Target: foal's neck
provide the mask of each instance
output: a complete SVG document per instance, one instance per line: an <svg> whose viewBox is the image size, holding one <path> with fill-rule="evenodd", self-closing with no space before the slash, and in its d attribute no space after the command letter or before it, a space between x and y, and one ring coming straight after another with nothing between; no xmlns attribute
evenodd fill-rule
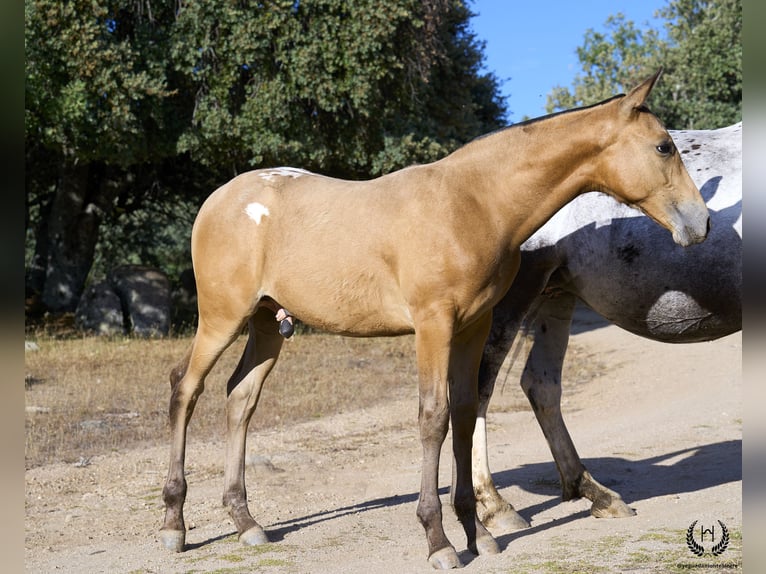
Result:
<svg viewBox="0 0 766 574"><path fill-rule="evenodd" d="M603 178L600 174L597 160L606 139L601 131L608 129L602 115L602 105L558 114L518 126L513 126L473 141L443 160L447 170L459 170L463 183L461 192L474 194L492 212L487 214L498 224L498 232L514 247L519 246L561 208L581 193L597 190L606 191Z"/></svg>

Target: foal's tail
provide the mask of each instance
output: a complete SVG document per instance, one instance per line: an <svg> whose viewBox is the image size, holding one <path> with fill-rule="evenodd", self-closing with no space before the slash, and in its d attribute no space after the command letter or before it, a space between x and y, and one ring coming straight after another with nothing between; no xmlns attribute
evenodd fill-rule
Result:
<svg viewBox="0 0 766 574"><path fill-rule="evenodd" d="M189 347L181 360L170 372L169 377L172 391L174 390L186 373L190 362L192 350L194 345L194 339Z"/></svg>

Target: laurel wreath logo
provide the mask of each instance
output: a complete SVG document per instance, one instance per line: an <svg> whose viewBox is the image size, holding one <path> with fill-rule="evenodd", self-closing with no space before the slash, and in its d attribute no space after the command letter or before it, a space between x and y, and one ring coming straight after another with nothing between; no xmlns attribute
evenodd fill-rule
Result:
<svg viewBox="0 0 766 574"><path fill-rule="evenodd" d="M728 531L725 525L719 520L718 522L722 529L722 533L721 540L711 549L712 555L718 556L724 552L728 546L729 542L729 536Z"/></svg>
<svg viewBox="0 0 766 574"><path fill-rule="evenodd" d="M688 527L686 534L686 542L687 546L692 553L699 557L703 556L705 552L705 548L697 542L694 537L694 529L698 521L696 520ZM718 519L718 524L720 525L722 534L719 542L710 549L710 551L715 557L723 554L727 548L730 540L728 530L723 522Z"/></svg>
<svg viewBox="0 0 766 574"><path fill-rule="evenodd" d="M704 547L698 544L694 538L694 528L698 521L696 520L688 527L686 537L686 542L688 547L691 552L700 557L704 554Z"/></svg>

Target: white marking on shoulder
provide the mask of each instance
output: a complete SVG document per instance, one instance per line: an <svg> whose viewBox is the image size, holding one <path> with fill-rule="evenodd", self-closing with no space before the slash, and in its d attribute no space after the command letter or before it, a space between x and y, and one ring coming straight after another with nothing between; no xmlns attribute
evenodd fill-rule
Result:
<svg viewBox="0 0 766 574"><path fill-rule="evenodd" d="M272 181L275 177L282 177L297 178L306 175L312 175L312 173L304 169L289 167L280 167L265 171L259 174L259 177L268 181Z"/></svg>
<svg viewBox="0 0 766 574"><path fill-rule="evenodd" d="M262 217L269 215L269 210L266 206L258 202L254 202L247 205L244 210L247 215L258 224L260 224Z"/></svg>

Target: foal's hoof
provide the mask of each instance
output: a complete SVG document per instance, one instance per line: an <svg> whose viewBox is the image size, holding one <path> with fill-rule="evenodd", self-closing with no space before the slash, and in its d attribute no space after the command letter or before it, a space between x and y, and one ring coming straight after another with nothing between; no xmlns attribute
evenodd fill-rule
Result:
<svg viewBox="0 0 766 574"><path fill-rule="evenodd" d="M458 568L462 568L462 564L455 550L451 545L433 553L429 558L429 562L433 568L443 570Z"/></svg>
<svg viewBox="0 0 766 574"><path fill-rule="evenodd" d="M186 532L183 530L160 530L160 539L164 547L169 550L176 552L183 552L185 544L185 536Z"/></svg>
<svg viewBox="0 0 766 574"><path fill-rule="evenodd" d="M269 542L268 538L264 530L259 526L254 526L249 529L240 535L239 538L240 542L248 546L256 546L265 544Z"/></svg>

